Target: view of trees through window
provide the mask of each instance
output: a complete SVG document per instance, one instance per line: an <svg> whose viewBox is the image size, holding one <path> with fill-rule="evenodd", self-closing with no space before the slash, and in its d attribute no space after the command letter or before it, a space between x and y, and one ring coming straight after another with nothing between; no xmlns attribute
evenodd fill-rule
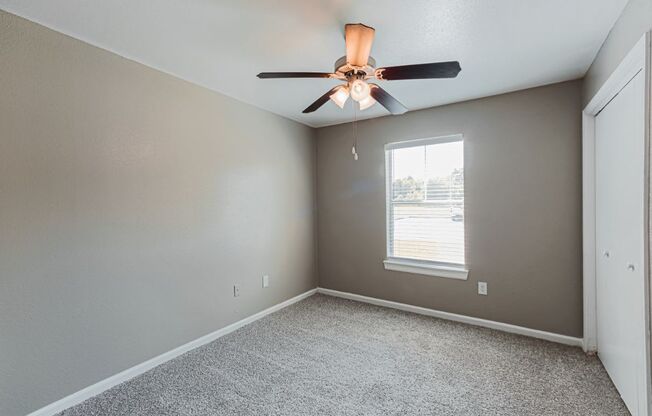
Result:
<svg viewBox="0 0 652 416"><path fill-rule="evenodd" d="M395 179L392 186L393 192L393 201L450 201L463 202L463 185L464 175L463 168L455 168L448 177L444 177L430 178L426 180L422 179L416 179L411 176Z"/></svg>

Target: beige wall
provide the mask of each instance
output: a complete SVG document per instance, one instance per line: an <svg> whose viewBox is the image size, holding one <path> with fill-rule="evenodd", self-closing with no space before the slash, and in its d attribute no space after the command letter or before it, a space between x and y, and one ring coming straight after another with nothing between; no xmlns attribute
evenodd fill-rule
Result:
<svg viewBox="0 0 652 416"><path fill-rule="evenodd" d="M617 67L622 60L644 34L646 32L652 30L652 0L630 0L606 40L585 77L584 86L583 102L585 106Z"/></svg>
<svg viewBox="0 0 652 416"><path fill-rule="evenodd" d="M0 415L11 416L24 414L132 366L316 286L314 263L314 132L307 127L190 84L0 11ZM261 288L261 275L271 275L271 288ZM240 299L231 296L234 282L242 286Z"/></svg>
<svg viewBox="0 0 652 416"><path fill-rule="evenodd" d="M581 248L581 81L574 81L509 94L361 122L358 126L358 162L351 158L352 129L350 124L319 129L317 143L318 255L320 286L395 301L578 337L582 337ZM386 253L385 211L384 145L389 142L454 134L465 134L466 245L469 280L463 281L383 270L383 262ZM477 281L488 281L489 296L477 295Z"/></svg>

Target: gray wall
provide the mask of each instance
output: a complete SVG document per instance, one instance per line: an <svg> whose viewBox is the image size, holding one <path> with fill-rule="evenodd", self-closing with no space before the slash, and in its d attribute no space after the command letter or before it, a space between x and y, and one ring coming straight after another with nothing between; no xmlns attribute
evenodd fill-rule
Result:
<svg viewBox="0 0 652 416"><path fill-rule="evenodd" d="M190 84L0 11L0 415L22 415L132 366L316 286L314 263L314 132L307 127ZM261 289L261 275L271 275L271 288ZM242 284L241 298L232 297L232 284Z"/></svg>
<svg viewBox="0 0 652 416"><path fill-rule="evenodd" d="M320 286L395 301L578 337L582 337L581 247L581 81L574 81L509 94L361 122L358 126L360 159L356 162L351 157L352 129L350 124L319 129L317 145L318 255ZM383 262L386 253L385 211L384 143L444 135L463 132L465 139L466 246L470 280L463 281L383 270ZM477 281L488 281L489 296L477 296Z"/></svg>
<svg viewBox="0 0 652 416"><path fill-rule="evenodd" d="M630 0L610 33L585 77L584 86L583 102L585 106L617 67L622 60L644 33L652 29L652 0Z"/></svg>

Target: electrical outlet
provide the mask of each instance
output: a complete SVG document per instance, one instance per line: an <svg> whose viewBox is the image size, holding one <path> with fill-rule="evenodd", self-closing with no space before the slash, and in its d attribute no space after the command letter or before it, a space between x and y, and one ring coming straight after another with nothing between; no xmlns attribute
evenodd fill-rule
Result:
<svg viewBox="0 0 652 416"><path fill-rule="evenodd" d="M267 288L269 285L269 276L267 275L263 275L262 280L262 286L263 288Z"/></svg>
<svg viewBox="0 0 652 416"><path fill-rule="evenodd" d="M478 282L478 294L481 295L487 295L488 293L488 291L487 282Z"/></svg>
<svg viewBox="0 0 652 416"><path fill-rule="evenodd" d="M240 285L237 285L237 284L233 286L233 296L235 297L239 297L240 295Z"/></svg>

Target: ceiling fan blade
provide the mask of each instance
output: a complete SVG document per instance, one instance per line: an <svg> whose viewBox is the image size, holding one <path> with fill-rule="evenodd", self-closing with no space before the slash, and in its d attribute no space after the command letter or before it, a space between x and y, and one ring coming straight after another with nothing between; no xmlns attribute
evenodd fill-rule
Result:
<svg viewBox="0 0 652 416"><path fill-rule="evenodd" d="M315 111L318 109L328 101L329 101L331 95L336 92L339 87L340 89L339 85L330 90L326 93L320 97L318 99L305 109L304 108L303 113L310 113Z"/></svg>
<svg viewBox="0 0 652 416"><path fill-rule="evenodd" d="M345 24L345 33L346 53L347 61L350 65L362 67L367 65L375 33L375 29L360 23L356 24Z"/></svg>
<svg viewBox="0 0 652 416"><path fill-rule="evenodd" d="M375 84L370 84L371 89L370 94L374 99L394 115L404 114L408 109L401 103L392 96L382 88Z"/></svg>
<svg viewBox="0 0 652 416"><path fill-rule="evenodd" d="M261 79L286 78L330 78L334 77L334 74L329 73L313 72L261 72L256 76Z"/></svg>
<svg viewBox="0 0 652 416"><path fill-rule="evenodd" d="M380 80L396 80L419 79L450 78L455 78L461 70L459 62L455 61L444 62L398 66L379 68L375 71L376 78Z"/></svg>

